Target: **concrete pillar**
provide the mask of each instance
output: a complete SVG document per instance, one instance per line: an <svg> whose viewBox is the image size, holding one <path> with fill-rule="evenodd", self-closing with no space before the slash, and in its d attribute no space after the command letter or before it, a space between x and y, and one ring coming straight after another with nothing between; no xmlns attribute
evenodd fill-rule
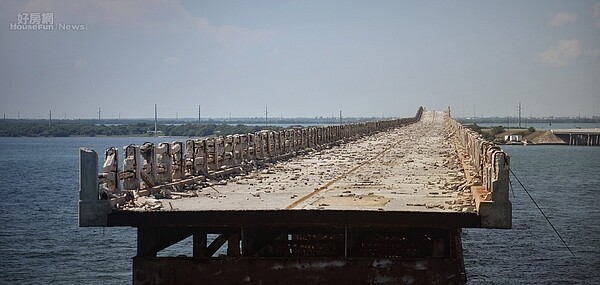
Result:
<svg viewBox="0 0 600 285"><path fill-rule="evenodd" d="M171 144L163 142L158 144L158 147L155 148L156 156L156 163L155 161L156 169L156 183L158 184L166 182L172 182L172 163L173 163L171 155Z"/></svg>
<svg viewBox="0 0 600 285"><path fill-rule="evenodd" d="M170 144L170 153L172 164L172 168L171 166L172 172L172 179L180 179L184 178L184 162L185 164L184 155L184 144L181 142L175 141Z"/></svg>
<svg viewBox="0 0 600 285"><path fill-rule="evenodd" d="M110 147L106 149L104 157L104 163L102 168L102 172L98 174L100 180L100 184L101 192L103 192L107 195L120 193L120 184L119 186L120 179L118 163L118 151L116 147Z"/></svg>
<svg viewBox="0 0 600 285"><path fill-rule="evenodd" d="M98 186L98 180L97 176L98 172L98 158L97 153L93 150L85 148L80 148L80 201L94 201L99 199Z"/></svg>
<svg viewBox="0 0 600 285"><path fill-rule="evenodd" d="M124 147L123 170L123 188L126 190L138 190L140 187L140 151L138 146L132 144Z"/></svg>
<svg viewBox="0 0 600 285"><path fill-rule="evenodd" d="M143 159L141 175L144 182L148 187L152 187L156 184L157 180L156 171L156 164L155 147L153 143L148 142L143 144L140 148L140 153Z"/></svg>
<svg viewBox="0 0 600 285"><path fill-rule="evenodd" d="M80 184L78 210L79 226L82 227L99 227L107 225L107 214L111 212L110 200L99 200L98 177L98 157L95 151L85 148L80 148L79 156L80 158Z"/></svg>

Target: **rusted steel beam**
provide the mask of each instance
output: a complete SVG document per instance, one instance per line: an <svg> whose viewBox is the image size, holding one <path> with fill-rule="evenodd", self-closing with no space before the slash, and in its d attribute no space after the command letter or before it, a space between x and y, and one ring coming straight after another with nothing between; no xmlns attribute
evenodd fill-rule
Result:
<svg viewBox="0 0 600 285"><path fill-rule="evenodd" d="M207 233L203 231L199 230L195 230L193 233L193 257L198 258L210 257L208 254L207 246L208 244L207 237Z"/></svg>
<svg viewBox="0 0 600 285"><path fill-rule="evenodd" d="M137 252L137 256L153 257L160 251L190 236L192 232L190 228L178 227L174 228L164 227L138 227Z"/></svg>
<svg viewBox="0 0 600 285"><path fill-rule="evenodd" d="M258 227L265 226L269 227L282 226L306 226L363 227L367 225L371 227L413 227L436 228L476 228L481 227L480 217L475 213L463 212L415 212L381 211L326 210L256 210L234 211L208 211L138 212L113 210L108 216L107 226L163 227L175 227L180 226L226 228L230 227L251 226Z"/></svg>
<svg viewBox="0 0 600 285"><path fill-rule="evenodd" d="M278 259L268 258L244 259L231 258L227 259L202 259L178 257L174 258L152 258L134 257L133 262L133 284L143 284L147 285L158 284L464 284L464 277L462 269L462 260L454 259L407 260L388 258L362 259L326 258L311 258Z"/></svg>
<svg viewBox="0 0 600 285"><path fill-rule="evenodd" d="M219 235L213 241L210 245L209 244L206 250L206 256L209 257L214 255L228 240L232 233L224 233Z"/></svg>

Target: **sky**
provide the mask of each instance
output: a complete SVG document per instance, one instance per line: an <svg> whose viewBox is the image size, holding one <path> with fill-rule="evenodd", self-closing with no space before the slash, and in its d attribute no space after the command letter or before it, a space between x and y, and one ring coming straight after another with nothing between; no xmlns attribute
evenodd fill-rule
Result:
<svg viewBox="0 0 600 285"><path fill-rule="evenodd" d="M399 1L283 1L179 1L175 0L101 1L9 0L0 2L0 114L10 118L47 118L51 110L54 118L97 118L99 108L103 118L152 118L157 103L160 118L197 118L199 104L203 118L242 117L263 117L267 107L270 117L293 117L338 116L341 110L345 117L413 116L419 106L429 109L451 109L453 116L517 116L520 101L523 116L600 116L600 1ZM24 30L41 19L51 26L52 30Z"/></svg>

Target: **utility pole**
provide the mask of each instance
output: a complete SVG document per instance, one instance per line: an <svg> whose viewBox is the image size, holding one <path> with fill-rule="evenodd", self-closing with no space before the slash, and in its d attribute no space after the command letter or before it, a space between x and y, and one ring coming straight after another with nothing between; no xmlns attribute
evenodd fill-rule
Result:
<svg viewBox="0 0 600 285"><path fill-rule="evenodd" d="M520 130L521 127L521 103L519 100L518 111L518 126Z"/></svg>
<svg viewBox="0 0 600 285"><path fill-rule="evenodd" d="M342 111L340 109L339 115L340 125L344 124L343 123Z"/></svg>
<svg viewBox="0 0 600 285"><path fill-rule="evenodd" d="M154 109L155 124L154 125L154 134L157 135L157 104L155 104Z"/></svg>
<svg viewBox="0 0 600 285"><path fill-rule="evenodd" d="M100 123L101 119L101 109L99 106L98 111L98 120Z"/></svg>
<svg viewBox="0 0 600 285"><path fill-rule="evenodd" d="M198 122L200 125L201 119L201 105L198 105Z"/></svg>
<svg viewBox="0 0 600 285"><path fill-rule="evenodd" d="M49 114L49 125L51 125L52 116L52 112L50 109Z"/></svg>
<svg viewBox="0 0 600 285"><path fill-rule="evenodd" d="M268 124L268 107L265 107L265 126L269 125Z"/></svg>

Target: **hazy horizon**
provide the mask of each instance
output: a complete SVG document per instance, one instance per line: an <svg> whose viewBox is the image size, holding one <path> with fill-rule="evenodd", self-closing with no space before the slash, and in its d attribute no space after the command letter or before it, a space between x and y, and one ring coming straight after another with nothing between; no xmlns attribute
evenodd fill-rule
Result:
<svg viewBox="0 0 600 285"><path fill-rule="evenodd" d="M202 118L263 117L267 106L270 117L337 117L341 110L345 117L412 117L420 105L428 109L452 109L453 117L515 117L521 101L523 117L592 117L600 114L600 1L418 1L189 1L164 0L124 1L8 0L0 3L0 61L3 67L0 82L0 114L10 118L47 118L51 109L55 118L97 119L99 107L104 118L153 118L155 103L161 118L198 118L198 105L202 105ZM31 31L24 28L41 21L52 24L51 29Z"/></svg>

